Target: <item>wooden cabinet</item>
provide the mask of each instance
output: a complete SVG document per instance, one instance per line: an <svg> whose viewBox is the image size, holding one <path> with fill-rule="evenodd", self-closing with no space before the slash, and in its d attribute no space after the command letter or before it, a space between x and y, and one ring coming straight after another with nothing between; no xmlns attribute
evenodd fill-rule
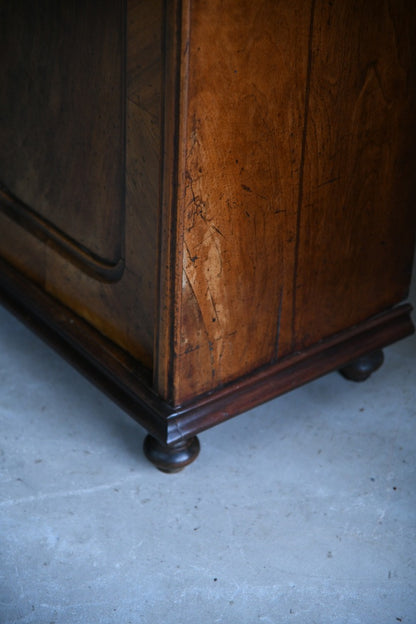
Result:
<svg viewBox="0 0 416 624"><path fill-rule="evenodd" d="M2 299L149 430L145 452L161 468L172 472L191 462L199 450L196 433L338 367L351 377L365 377L381 363L380 348L413 332L409 306L404 304L410 280L415 231L416 109L416 6L413 0L262 0L256 3L243 0L119 0L92 2L0 0L2 83L0 94L0 255Z"/></svg>

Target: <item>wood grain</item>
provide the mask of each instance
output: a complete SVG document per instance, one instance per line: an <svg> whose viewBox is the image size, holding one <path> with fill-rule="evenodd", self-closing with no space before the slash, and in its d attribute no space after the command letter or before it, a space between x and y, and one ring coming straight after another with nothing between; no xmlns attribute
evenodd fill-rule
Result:
<svg viewBox="0 0 416 624"><path fill-rule="evenodd" d="M118 232L117 221L125 210L125 237L123 225L123 257L125 268L121 279L114 284L102 283L64 257L46 240L40 240L0 213L0 252L4 258L98 330L151 369L153 365L154 341L154 322L157 287L157 245L160 192L160 156L162 96L162 60L161 56L163 24L162 2L142 0L130 0L123 7L123 19L114 19L115 3L110 3L108 15L104 15L108 3L94 9L100 13L100 20L110 24L113 38L119 39L123 21L126 25L126 48L123 52L126 70L125 90L120 88L119 81L112 84L112 73L102 72L95 80L103 83L117 103L117 112L110 107L105 118L108 128L119 127L123 120L120 116L120 100L126 113L125 168L122 175L125 188L125 206L120 209L120 202L112 199L110 192L108 204L96 206L99 220L108 221L104 229L95 228L94 223L86 213L85 236L95 236L102 250L112 245L106 231ZM37 185L61 184L65 172L53 169L55 151L45 150L41 140L38 146L49 165L49 170L37 169ZM87 161L81 157L81 161L72 163L73 167L83 167L93 189L100 189L111 183L114 192L119 192L101 169L98 158L95 169L89 169ZM116 52L105 37L94 43L93 37L89 43L104 64L107 57L111 59L109 71L117 58ZM29 121L37 127L31 131L38 136L51 134L48 119L40 116L35 125L36 110L29 114ZM119 151L114 152L104 140L96 145L90 145L92 153L104 151L106 160L118 162ZM57 213L73 227L79 226L75 213L64 203L56 205ZM80 195L84 187L82 179L71 173L70 179L74 194ZM53 20L53 12L59 3L46 3L42 21ZM92 115L107 105L105 96L102 102L84 101L92 110ZM70 162L72 153L67 144L61 143L59 149ZM27 163L17 164L20 168L30 166L36 170L38 162L29 159ZM58 47L52 51L54 55L68 55L67 41L63 51ZM79 81L78 95L82 103L84 91L81 87L86 76ZM82 73L82 69L77 68L75 74Z"/></svg>
<svg viewBox="0 0 416 624"><path fill-rule="evenodd" d="M299 211L297 257L294 294L293 347L298 350L394 305L406 297L412 263L416 217L414 202L416 194L416 153L414 149L416 134L416 92L415 59L416 4L406 0L383 1L378 0L346 2L317 0L315 10L303 177L300 191L302 198Z"/></svg>
<svg viewBox="0 0 416 624"><path fill-rule="evenodd" d="M415 152L415 54L411 39L415 30L415 6L408 0L376 0L289 2L250 2L189 0L182 3L179 76L175 156L178 191L169 198L177 208L170 222L170 282L161 299L170 311L164 323L166 342L156 381L156 388L175 405L216 389L260 367L266 366L397 304L406 296L412 260L416 214L413 207Z"/></svg>
<svg viewBox="0 0 416 624"><path fill-rule="evenodd" d="M9 215L39 236L39 224L43 224L43 234L68 250L70 244L82 254L86 253L109 265L117 265L124 254L124 144L125 7L122 0L115 2L104 0L99 11L91 0L81 4L46 0L39 4L16 0L1 3L0 55L5 68L0 101L1 116L8 122L0 124L0 182L17 200L14 213L9 201Z"/></svg>
<svg viewBox="0 0 416 624"><path fill-rule="evenodd" d="M183 265L178 268L175 299L181 305L175 331L171 389L173 402L178 403L198 393L207 391L287 353L291 346L292 293L298 184L301 151L310 13L310 2L193 1L185 4L183 16L184 23L182 76L186 76L187 91L182 93L179 155L178 232L178 256Z"/></svg>

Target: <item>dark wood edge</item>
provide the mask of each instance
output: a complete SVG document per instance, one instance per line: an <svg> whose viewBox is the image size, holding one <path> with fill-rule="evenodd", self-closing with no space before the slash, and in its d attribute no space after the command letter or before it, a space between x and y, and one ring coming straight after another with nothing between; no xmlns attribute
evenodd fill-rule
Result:
<svg viewBox="0 0 416 624"><path fill-rule="evenodd" d="M26 279L7 263L0 259L0 301L33 330L161 442L171 444L190 437L243 412L341 367L364 354L382 348L413 333L414 327L410 317L412 307L408 304L401 305L368 320L346 331L325 340L301 353L297 353L273 365L255 372L251 375L233 382L219 390L201 397L189 404L174 408L158 397L151 388L151 372L141 367L137 361L115 345L82 319Z"/></svg>
<svg viewBox="0 0 416 624"><path fill-rule="evenodd" d="M167 401L171 401L174 358L175 320L178 316L178 299L175 295L182 277L182 242L178 233L182 231L180 213L177 209L179 187L179 164L181 149L181 125L185 116L182 110L183 91L187 90L187 74L181 75L181 67L183 44L183 34L182 14L184 9L182 0L164 0L163 7L162 60L163 66L162 95L162 131L160 181L160 209L158 229L158 243L159 247L157 274L157 310L155 332L154 385L157 390Z"/></svg>

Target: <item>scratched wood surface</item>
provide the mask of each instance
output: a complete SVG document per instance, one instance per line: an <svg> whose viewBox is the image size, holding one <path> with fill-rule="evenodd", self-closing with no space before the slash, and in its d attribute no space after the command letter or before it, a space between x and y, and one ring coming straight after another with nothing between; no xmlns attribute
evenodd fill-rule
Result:
<svg viewBox="0 0 416 624"><path fill-rule="evenodd" d="M158 380L174 403L181 403L281 358L394 305L404 297L409 278L414 234L414 209L410 201L413 190L414 89L412 36L415 10L411 1L278 1L194 0L184 3L183 21L179 178L174 324L169 378Z"/></svg>
<svg viewBox="0 0 416 624"><path fill-rule="evenodd" d="M175 353L172 369L172 397L174 402L182 401L199 392L209 390L282 356L291 349L292 295L298 187L303 125L310 11L310 1L213 1L193 0L189 13L185 13L183 45L188 55L182 68L189 90L183 95L181 131L185 146L179 153L179 210L183 232L183 250L179 247L178 255L183 266L178 267L177 298L180 304L174 338Z"/></svg>
<svg viewBox="0 0 416 624"><path fill-rule="evenodd" d="M71 149L73 127L65 128L53 140L59 145L47 150L41 136L51 136L47 103L23 100L19 109L29 111L25 123L33 124L31 134L39 137L38 156L23 162L15 157L16 177L21 173L20 185L24 199L34 208L38 205L31 185L25 185L24 172L29 167L38 187L53 185L56 190L62 186L74 203L78 197L81 202L74 207L56 197L51 217L68 236L75 237L81 230L80 243L92 245L97 252L111 247L114 234L120 239L119 218L123 220L121 247L125 268L114 283L105 283L97 276L91 276L83 265L83 257L74 263L53 247L47 233L42 241L0 211L0 254L31 279L151 369L153 364L155 306L157 285L157 239L159 199L159 173L161 118L161 71L162 3L154 0L130 0L126 3L107 3L100 5L73 6L72 20L80 13L94 22L94 10L101 16L87 41L88 53L83 59L84 50L74 50L65 38L59 45L52 40L50 52L54 67L59 65L59 57L70 58L73 54L80 61L73 69L70 80L77 84L77 106L81 108L86 121L99 115L102 107L106 108L105 124L110 132L126 123L124 154L108 145L107 137L97 132L93 141L88 140L87 158ZM101 164L101 155L111 164L123 160L123 205L112 196L120 189ZM31 10L29 3L9 3L8 22L17 26ZM69 12L68 3L46 3L42 15L42 26L47 29L48 19L52 25L63 4ZM104 20L113 38L119 41L122 28L126 28L124 44L126 49L115 49L107 37L100 36L99 25ZM44 50L40 49L18 62L29 69L44 60ZM98 60L101 64L99 74L94 76L94 84L103 89L92 92L84 87ZM21 38L28 37L24 50L28 49L33 32L28 26L19 33ZM121 54L126 55L124 85L120 84ZM99 227L94 216L82 210L87 198L98 219ZM36 111L30 108L36 104L46 106L46 110L36 118ZM2 94L6 100L11 95L10 90L3 85ZM100 192L105 193L109 191L105 203L101 202ZM61 168L62 157L68 161L68 169ZM74 167L83 171L83 178L74 174ZM39 166L39 159L45 159L47 170ZM9 39L9 46L19 46L19 41ZM32 23L32 28L39 37L38 24ZM96 195L85 198L83 193L89 190ZM7 22L3 18L4 38L7 33ZM117 102L117 107L107 107L107 102ZM21 98L27 93L27 89L20 88ZM117 73L117 80L113 81L113 73ZM94 168L88 165L92 158ZM59 158L53 157L57 149Z"/></svg>

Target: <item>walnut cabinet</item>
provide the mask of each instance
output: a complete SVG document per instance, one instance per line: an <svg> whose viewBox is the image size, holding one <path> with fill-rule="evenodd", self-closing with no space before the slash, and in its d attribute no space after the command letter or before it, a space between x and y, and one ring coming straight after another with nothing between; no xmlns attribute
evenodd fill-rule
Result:
<svg viewBox="0 0 416 624"><path fill-rule="evenodd" d="M145 453L161 470L177 471L198 455L197 433L336 368L353 379L364 379L382 363L382 348L414 331L407 303L415 235L416 107L416 5L413 0L114 0L75 2L67 0L0 0L2 83L0 93L0 282L2 300L147 429Z"/></svg>

